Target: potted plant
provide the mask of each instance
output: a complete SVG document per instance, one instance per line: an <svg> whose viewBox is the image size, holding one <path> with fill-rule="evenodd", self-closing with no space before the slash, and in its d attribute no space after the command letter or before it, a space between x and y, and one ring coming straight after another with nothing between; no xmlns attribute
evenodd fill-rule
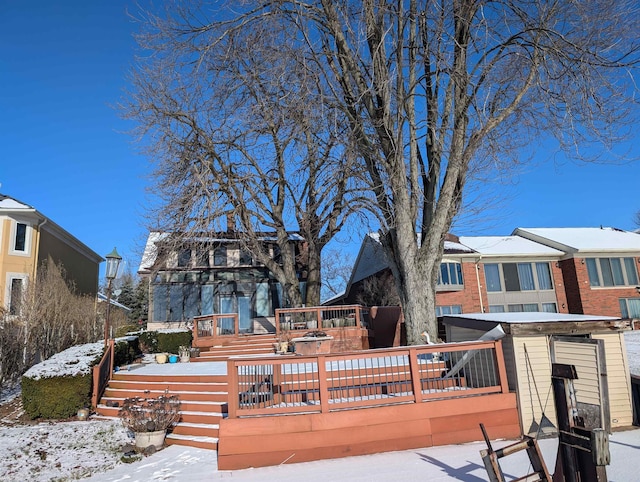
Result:
<svg viewBox="0 0 640 482"><path fill-rule="evenodd" d="M291 340L291 336L288 330L284 330L280 332L277 338L277 342L273 345L277 354L286 354L289 350Z"/></svg>
<svg viewBox="0 0 640 482"><path fill-rule="evenodd" d="M165 391L165 395L154 398L131 397L124 400L120 415L125 427L134 433L136 447L141 450L153 445L158 449L163 446L167 430L179 421L181 404L177 395L169 395Z"/></svg>
<svg viewBox="0 0 640 482"><path fill-rule="evenodd" d="M187 346L180 346L178 351L179 357L181 362L188 362L190 361L191 353L191 348Z"/></svg>

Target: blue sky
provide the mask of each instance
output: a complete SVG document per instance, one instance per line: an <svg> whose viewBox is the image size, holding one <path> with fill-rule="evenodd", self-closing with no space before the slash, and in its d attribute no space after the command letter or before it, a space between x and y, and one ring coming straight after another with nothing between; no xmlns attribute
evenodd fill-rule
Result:
<svg viewBox="0 0 640 482"><path fill-rule="evenodd" d="M126 76L137 48L132 36L138 27L127 15L127 10L137 12L136 2L127 0L94 1L0 0L0 191L33 206L103 256L116 246L134 271L139 263L140 249L146 237L143 217L147 196L149 162L139 155L131 137L125 132L133 126L122 120L114 107L127 85ZM639 190L640 164L610 165L587 165L568 162L557 156L519 175L508 189L509 196L496 214L460 226L456 234L507 235L517 227L614 226L623 229L634 229L633 216L640 208ZM640 157L640 148L635 147L637 137L631 141L633 155ZM362 237L353 236L353 251L357 250ZM540 159L552 158L552 153L540 151Z"/></svg>

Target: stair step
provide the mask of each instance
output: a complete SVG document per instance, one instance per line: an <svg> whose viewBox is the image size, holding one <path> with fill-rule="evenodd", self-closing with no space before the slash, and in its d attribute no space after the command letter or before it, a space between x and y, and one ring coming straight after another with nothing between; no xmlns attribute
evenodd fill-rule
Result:
<svg viewBox="0 0 640 482"><path fill-rule="evenodd" d="M172 434L178 435L193 436L213 437L217 438L219 433L219 424L203 424L193 423L181 422L172 427Z"/></svg>
<svg viewBox="0 0 640 482"><path fill-rule="evenodd" d="M184 391L169 390L169 395L177 395L181 402L190 401L217 402L226 402L229 394L225 391L212 392ZM133 388L129 389L107 388L102 399L123 399L132 397L155 398L165 394L165 390L144 390L144 387L137 389Z"/></svg>
<svg viewBox="0 0 640 482"><path fill-rule="evenodd" d="M209 425L218 423L224 416L223 410L222 406L219 406L217 411L185 410L181 410L181 422ZM102 416L112 417L117 418L121 407L111 407L101 404L96 407L96 413Z"/></svg>
<svg viewBox="0 0 640 482"><path fill-rule="evenodd" d="M164 392L167 388L170 392L188 392L215 393L227 390L228 384L220 382L211 383L197 382L155 382L157 381L146 382L143 380L111 380L109 383L109 388L125 390L132 390L136 391L143 390Z"/></svg>
<svg viewBox="0 0 640 482"><path fill-rule="evenodd" d="M184 401L181 401L181 412L185 411L190 412L223 413L223 406L228 402L224 401L213 402L209 401L199 401L188 400ZM102 400L104 405L109 408L120 408L124 405L125 398L121 398L106 396ZM110 407L106 404L109 402L118 402L118 407Z"/></svg>
<svg viewBox="0 0 640 482"><path fill-rule="evenodd" d="M218 441L218 437L194 436L190 436L175 434L167 434L165 441L166 445L180 445L213 450L217 450Z"/></svg>
<svg viewBox="0 0 640 482"><path fill-rule="evenodd" d="M207 384L216 383L227 383L227 374L213 375L176 375L166 374L158 375L142 374L137 374L134 372L121 372L123 371L114 373L111 381L134 381L146 383L151 383L155 382L162 383L172 382L185 383L203 383Z"/></svg>

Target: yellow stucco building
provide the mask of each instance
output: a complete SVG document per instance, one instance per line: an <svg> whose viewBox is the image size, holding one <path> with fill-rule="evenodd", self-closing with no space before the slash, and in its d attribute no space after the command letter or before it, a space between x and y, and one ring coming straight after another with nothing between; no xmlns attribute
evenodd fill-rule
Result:
<svg viewBox="0 0 640 482"><path fill-rule="evenodd" d="M19 312L22 295L29 282L35 278L39 267L45 262L52 261L64 267L67 278L74 282L78 293L96 295L98 284L99 263L104 259L61 227L31 206L8 196L0 194L0 303L11 315Z"/></svg>

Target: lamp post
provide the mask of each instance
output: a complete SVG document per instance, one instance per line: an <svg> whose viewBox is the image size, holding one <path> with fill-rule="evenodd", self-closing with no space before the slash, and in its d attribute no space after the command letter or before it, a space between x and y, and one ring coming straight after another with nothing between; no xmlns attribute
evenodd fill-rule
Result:
<svg viewBox="0 0 640 482"><path fill-rule="evenodd" d="M111 298L112 282L115 278L117 274L120 262L121 262L122 258L117 252L115 246L113 251L105 256L106 260L106 269L105 276L107 280L107 303L104 330L104 336L105 346L106 346L110 337L109 335L110 323L110 310Z"/></svg>

